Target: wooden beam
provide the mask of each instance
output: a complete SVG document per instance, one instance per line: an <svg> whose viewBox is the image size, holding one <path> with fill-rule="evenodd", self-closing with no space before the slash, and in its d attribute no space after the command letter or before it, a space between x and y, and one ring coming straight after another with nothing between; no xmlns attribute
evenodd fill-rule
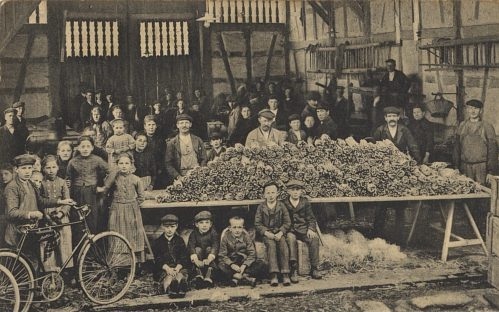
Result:
<svg viewBox="0 0 499 312"><path fill-rule="evenodd" d="M230 63L229 63L227 51L226 51L223 39L222 34L221 32L217 32L216 35L218 46L219 49L222 56L223 61L224 65L227 75L227 79L229 83L231 88L231 92L236 95L236 87L233 75L230 67Z"/></svg>
<svg viewBox="0 0 499 312"><path fill-rule="evenodd" d="M250 84L252 83L252 59L251 38L251 29L247 28L243 30L243 33L245 41L245 48L246 68L246 75L247 83Z"/></svg>
<svg viewBox="0 0 499 312"><path fill-rule="evenodd" d="M15 90L13 96L13 102L17 102L20 98L25 85L25 80L27 71L27 67L29 63L34 42L35 38L35 34L29 34L27 43L25 49L24 57L22 62L17 81Z"/></svg>
<svg viewBox="0 0 499 312"><path fill-rule="evenodd" d="M277 38L278 34L274 33L272 36L272 38L270 46L268 53L268 57L266 65L265 77L264 82L267 83L270 75L271 65L272 59L274 52L275 45Z"/></svg>
<svg viewBox="0 0 499 312"><path fill-rule="evenodd" d="M329 26L330 22L330 18L328 12L315 1L309 1L311 0L307 1L313 9L313 11L319 15L325 23Z"/></svg>
<svg viewBox="0 0 499 312"><path fill-rule="evenodd" d="M290 59L289 47L290 29L291 17L291 13L290 2L286 0L285 9L285 15L286 21L285 22L286 26L284 34L284 52L285 70L285 74L287 77L290 73L290 62L289 57Z"/></svg>

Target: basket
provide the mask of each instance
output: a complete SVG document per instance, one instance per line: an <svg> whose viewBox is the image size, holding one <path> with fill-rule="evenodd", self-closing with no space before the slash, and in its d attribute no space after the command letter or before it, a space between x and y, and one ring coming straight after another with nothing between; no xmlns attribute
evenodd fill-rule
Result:
<svg viewBox="0 0 499 312"><path fill-rule="evenodd" d="M441 94L437 94L434 99L430 101L425 103L427 109L430 113L432 117L441 118L443 118L447 116L452 108L454 107L454 104L450 101L446 100Z"/></svg>

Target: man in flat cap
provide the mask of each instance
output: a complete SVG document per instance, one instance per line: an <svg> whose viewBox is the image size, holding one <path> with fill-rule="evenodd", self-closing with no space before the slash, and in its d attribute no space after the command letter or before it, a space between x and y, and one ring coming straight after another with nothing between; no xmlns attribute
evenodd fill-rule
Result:
<svg viewBox="0 0 499 312"><path fill-rule="evenodd" d="M483 103L475 98L466 102L466 109L467 119L460 123L456 132L456 138L454 147L453 158L454 163L461 173L483 185L490 183L490 176L498 173L498 152L495 129L491 124L482 119L483 107ZM479 201L473 213L481 233L485 232L487 205Z"/></svg>
<svg viewBox="0 0 499 312"><path fill-rule="evenodd" d="M16 114L14 120L15 135L17 142L16 151L16 155L22 154L26 152L26 142L29 135L29 131L27 127L25 115L25 102L19 101L13 104L12 107L16 110Z"/></svg>
<svg viewBox="0 0 499 312"><path fill-rule="evenodd" d="M462 173L485 186L489 174L497 174L498 164L498 153L495 129L491 124L483 120L481 116L483 109L483 103L478 100L471 100L466 103L466 110L468 118L460 124L456 132L456 138L454 152L454 163Z"/></svg>
<svg viewBox="0 0 499 312"><path fill-rule="evenodd" d="M311 91L306 94L306 95L305 99L307 103L301 114L302 119L305 119L306 116L313 116L316 122L318 121L316 109L319 101L321 100L321 96L319 92L317 91Z"/></svg>
<svg viewBox="0 0 499 312"><path fill-rule="evenodd" d="M200 166L205 166L207 162L207 156L203 141L198 137L190 133L190 129L192 125L192 118L186 114L181 114L176 116L176 125L179 131L177 135L167 142L166 146L165 161L166 170L172 179L176 179L177 177L186 175L188 171Z"/></svg>
<svg viewBox="0 0 499 312"><path fill-rule="evenodd" d="M275 95L269 95L267 101L267 108L273 113L275 117L273 121L273 128L283 131L286 131L288 127L287 124L288 112L286 111L282 108L280 106L279 98Z"/></svg>
<svg viewBox="0 0 499 312"><path fill-rule="evenodd" d="M317 138L321 138L323 135L327 135L331 139L338 139L338 130L339 132L338 126L329 115L330 110L326 102L320 101L317 107L317 114L319 122L316 129Z"/></svg>
<svg viewBox="0 0 499 312"><path fill-rule="evenodd" d="M16 114L16 110L12 108L7 108L3 113L5 123L0 129L0 141L2 145L2 151L0 154L0 164L11 163L13 157L17 155L17 150L18 146L14 124L14 120Z"/></svg>
<svg viewBox="0 0 499 312"><path fill-rule="evenodd" d="M384 116L386 123L380 126L374 131L373 136L374 140L377 141L390 140L402 153L408 153L420 164L422 160L417 142L407 127L399 123L400 115L400 109L396 107L390 106L384 108ZM396 216L396 237L395 241L400 243L404 242L404 210L407 205L400 203L393 203L391 207L395 208ZM384 229L387 211L387 206L380 204L380 206L376 208L374 224L374 230L376 235L381 235Z"/></svg>
<svg viewBox="0 0 499 312"><path fill-rule="evenodd" d="M399 108L405 108L407 103L407 94L410 87L410 83L407 77L402 71L396 70L396 61L393 59L386 59L386 65L387 73L383 76L380 82L381 101L385 107L391 106L395 106Z"/></svg>
<svg viewBox="0 0 499 312"><path fill-rule="evenodd" d="M286 132L281 131L273 128L272 125L275 116L269 109L265 109L258 112L258 117L259 127L251 131L247 136L245 146L248 147L265 147L275 145L282 145L285 141L287 136Z"/></svg>

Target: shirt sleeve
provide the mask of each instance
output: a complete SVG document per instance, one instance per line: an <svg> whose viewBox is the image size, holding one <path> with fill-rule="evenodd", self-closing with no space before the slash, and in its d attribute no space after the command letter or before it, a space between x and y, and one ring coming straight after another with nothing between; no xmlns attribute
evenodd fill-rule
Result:
<svg viewBox="0 0 499 312"><path fill-rule="evenodd" d="M143 183L139 180L141 179L135 176L135 184L137 195L137 199L139 206L143 203L145 199L145 195L144 192L145 192Z"/></svg>
<svg viewBox="0 0 499 312"><path fill-rule="evenodd" d="M229 266L233 263L231 260L228 256L228 245L227 232L224 237L221 240L218 254L219 260L220 263L224 263Z"/></svg>
<svg viewBox="0 0 499 312"><path fill-rule="evenodd" d="M254 224L256 229L259 234L263 236L266 231L268 231L268 227L263 224L263 217L262 204L260 204L257 209L256 211Z"/></svg>
<svg viewBox="0 0 499 312"><path fill-rule="evenodd" d="M247 254L247 256L243 263L247 267L249 267L256 259L256 250L254 242L249 236L250 235L246 235L245 238Z"/></svg>
<svg viewBox="0 0 499 312"><path fill-rule="evenodd" d="M13 185L8 185L4 191L5 196L6 200L6 205L7 217L9 221L17 222L21 221L28 220L28 216L29 212L27 211L20 210L20 196L19 189Z"/></svg>
<svg viewBox="0 0 499 312"><path fill-rule="evenodd" d="M278 229L284 234L286 234L289 230L291 226L291 219L288 210L282 202L278 202L278 204L282 205L282 210L281 208L282 214L282 224L280 228Z"/></svg>
<svg viewBox="0 0 499 312"><path fill-rule="evenodd" d="M213 256L218 256L219 251L220 243L219 239L218 234L214 229L212 229L211 234L212 240L213 242L211 248L212 246L211 254L215 255Z"/></svg>

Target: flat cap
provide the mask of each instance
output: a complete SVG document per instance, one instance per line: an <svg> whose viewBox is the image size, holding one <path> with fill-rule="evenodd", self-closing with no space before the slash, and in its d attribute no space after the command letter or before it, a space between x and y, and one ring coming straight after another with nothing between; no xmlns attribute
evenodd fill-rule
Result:
<svg viewBox="0 0 499 312"><path fill-rule="evenodd" d="M172 214L167 214L161 218L161 224L165 225L169 225L178 224L178 217Z"/></svg>
<svg viewBox="0 0 499 312"><path fill-rule="evenodd" d="M388 106L383 109L385 115L390 114L395 114L399 115L401 112L399 108L392 106Z"/></svg>
<svg viewBox="0 0 499 312"><path fill-rule="evenodd" d="M260 111L259 110L258 117L263 117L271 120L275 118L275 114L273 112L268 109L264 109Z"/></svg>
<svg viewBox="0 0 499 312"><path fill-rule="evenodd" d="M204 220L212 220L212 214L208 211L202 211L195 215L194 220L196 222L198 222Z"/></svg>
<svg viewBox="0 0 499 312"><path fill-rule="evenodd" d="M125 120L124 120L120 118L115 118L117 119L112 120L108 123L112 124L110 125L113 126L117 123L121 123L120 122L124 124L125 124Z"/></svg>
<svg viewBox="0 0 499 312"><path fill-rule="evenodd" d="M317 106L316 109L317 110L328 110L330 109L328 103L327 103L324 101L319 101Z"/></svg>
<svg viewBox="0 0 499 312"><path fill-rule="evenodd" d="M386 59L385 63L391 63L396 64L396 61L394 59L390 58L388 59Z"/></svg>
<svg viewBox="0 0 499 312"><path fill-rule="evenodd" d="M24 109L25 105L25 102L19 101L17 102L15 102L12 106L12 108L16 108L23 107Z"/></svg>
<svg viewBox="0 0 499 312"><path fill-rule="evenodd" d="M193 121L192 117L187 114L178 114L176 118L176 122L178 122L183 120L187 120L191 122Z"/></svg>
<svg viewBox="0 0 499 312"><path fill-rule="evenodd" d="M288 189L293 188L299 188L303 189L305 186L303 182L295 179L291 179L286 185L286 186Z"/></svg>
<svg viewBox="0 0 499 312"><path fill-rule="evenodd" d="M288 117L288 122L290 122L296 120L301 120L300 115L297 114L293 114Z"/></svg>
<svg viewBox="0 0 499 312"><path fill-rule="evenodd" d="M473 99L468 101L467 100L466 105L471 106L478 108L483 108L483 102L480 101L475 99Z"/></svg>
<svg viewBox="0 0 499 312"><path fill-rule="evenodd" d="M317 91L311 91L306 94L306 100L312 100L319 101L321 98L321 96L319 92Z"/></svg>
<svg viewBox="0 0 499 312"><path fill-rule="evenodd" d="M16 167L27 165L31 165L35 164L36 160L34 156L27 154L17 155L13 160Z"/></svg>
<svg viewBox="0 0 499 312"><path fill-rule="evenodd" d="M17 110L13 108L12 108L8 107L10 108L5 109L3 113L4 115L4 116L9 113L13 113L14 115L17 114Z"/></svg>
<svg viewBox="0 0 499 312"><path fill-rule="evenodd" d="M211 140L215 140L222 139L222 137L220 133L218 132L213 132L212 134L211 132L210 139Z"/></svg>
<svg viewBox="0 0 499 312"><path fill-rule="evenodd" d="M151 121L152 121L156 122L155 117L154 115L146 115L144 118L144 123Z"/></svg>

